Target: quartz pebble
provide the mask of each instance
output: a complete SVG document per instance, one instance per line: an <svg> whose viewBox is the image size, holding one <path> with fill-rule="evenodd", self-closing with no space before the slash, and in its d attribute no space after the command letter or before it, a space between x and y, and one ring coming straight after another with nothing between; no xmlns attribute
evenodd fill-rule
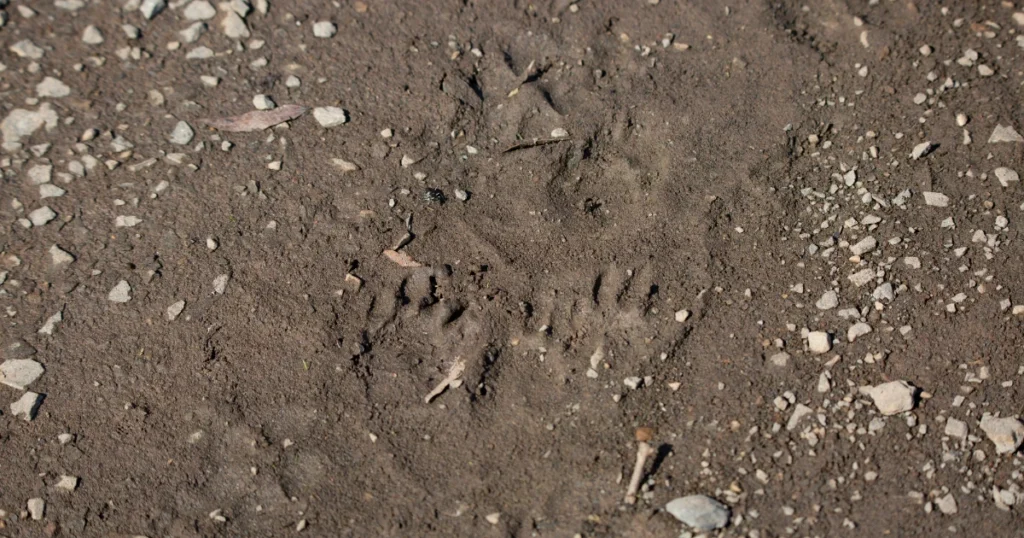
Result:
<svg viewBox="0 0 1024 538"><path fill-rule="evenodd" d="M811 352L815 354L821 354L829 352L832 346L832 341L831 336L829 333L822 331L809 332L807 337L808 341L808 347Z"/></svg>
<svg viewBox="0 0 1024 538"><path fill-rule="evenodd" d="M167 307L166 312L166 317L168 321L174 321L181 313L184 309L186 305L186 301L180 300Z"/></svg>
<svg viewBox="0 0 1024 538"><path fill-rule="evenodd" d="M904 380L890 382L867 388L867 393L872 399L879 412L884 415L893 415L912 410L915 406L918 389Z"/></svg>
<svg viewBox="0 0 1024 538"><path fill-rule="evenodd" d="M1001 143L1010 142L1014 143L1019 142L1024 142L1024 138L1011 126L997 125L994 129L987 143Z"/></svg>
<svg viewBox="0 0 1024 538"><path fill-rule="evenodd" d="M1011 183L1019 182L1020 178L1017 172L1009 168L1003 167L997 167L993 172L1002 187L1009 187Z"/></svg>
<svg viewBox="0 0 1024 538"><path fill-rule="evenodd" d="M177 145L188 145L193 139L195 133L186 121L178 121L169 138L170 142Z"/></svg>
<svg viewBox="0 0 1024 538"><path fill-rule="evenodd" d="M45 501L40 498L32 498L27 501L27 509L31 518L34 520L38 521L43 519L45 512Z"/></svg>
<svg viewBox="0 0 1024 538"><path fill-rule="evenodd" d="M131 285L125 280L120 280L111 290L108 294L108 300L117 303L126 303L131 300Z"/></svg>
<svg viewBox="0 0 1024 538"><path fill-rule="evenodd" d="M338 107L329 106L327 107L316 107L313 111L313 115L317 122L323 127L328 128L338 126L344 124L348 121L348 115L346 111Z"/></svg>
<svg viewBox="0 0 1024 538"><path fill-rule="evenodd" d="M78 486L79 482L79 478L77 477L65 475L61 475L60 479L54 486L55 489L66 492L73 492Z"/></svg>
<svg viewBox="0 0 1024 538"><path fill-rule="evenodd" d="M44 372L43 366L34 360L28 359L12 359L0 363L0 382L16 389L24 391L30 385L41 377Z"/></svg>
<svg viewBox="0 0 1024 538"><path fill-rule="evenodd" d="M104 37L98 28L94 25L89 25L84 29L82 37L83 42L90 45L98 45L104 43Z"/></svg>
<svg viewBox="0 0 1024 538"><path fill-rule="evenodd" d="M44 98L62 98L70 95L71 91L69 86L68 86L58 79L53 77L47 76L40 83L36 85L36 92L39 97Z"/></svg>
<svg viewBox="0 0 1024 538"><path fill-rule="evenodd" d="M216 14L216 10L207 0L194 0L182 11L182 15L188 20L193 21L199 21L212 19Z"/></svg>
<svg viewBox="0 0 1024 538"><path fill-rule="evenodd" d="M910 156L913 160L917 160L927 155L933 151L937 146L930 141L926 141L918 144L914 147Z"/></svg>
<svg viewBox="0 0 1024 538"><path fill-rule="evenodd" d="M837 307L839 303L837 292L833 290L826 291L816 302L815 305L819 310L829 310Z"/></svg>
<svg viewBox="0 0 1024 538"><path fill-rule="evenodd" d="M1024 424L1019 419L1010 417L996 418L987 414L982 417L980 424L981 429L995 446L997 454L1011 454L1016 452L1024 441Z"/></svg>
<svg viewBox="0 0 1024 538"><path fill-rule="evenodd" d="M947 207L949 204L949 197L942 193L926 191L922 193L925 201L926 205L934 207Z"/></svg>
<svg viewBox="0 0 1024 538"><path fill-rule="evenodd" d="M26 421L30 421L34 419L43 399L43 395L29 391L22 394L22 397L10 405L11 414L17 417L21 417Z"/></svg>
<svg viewBox="0 0 1024 538"><path fill-rule="evenodd" d="M332 38L337 32L337 28L335 24L329 21L320 21L313 24L313 33L316 38Z"/></svg>
<svg viewBox="0 0 1024 538"><path fill-rule="evenodd" d="M140 11L145 19L150 20L166 8L166 0L143 0L139 8Z"/></svg>
<svg viewBox="0 0 1024 538"><path fill-rule="evenodd" d="M664 509L677 519L690 527L700 531L710 531L728 526L731 512L729 507L709 497L702 495L691 495L684 497L677 498L666 504Z"/></svg>
<svg viewBox="0 0 1024 538"><path fill-rule="evenodd" d="M268 110L275 109L276 105L272 99L268 96L263 94L258 94L254 96L252 101L254 106L257 110Z"/></svg>

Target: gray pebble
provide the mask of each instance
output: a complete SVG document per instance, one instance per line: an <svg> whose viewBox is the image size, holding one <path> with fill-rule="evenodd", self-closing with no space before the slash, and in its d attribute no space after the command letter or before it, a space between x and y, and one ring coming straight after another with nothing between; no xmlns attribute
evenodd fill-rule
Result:
<svg viewBox="0 0 1024 538"><path fill-rule="evenodd" d="M666 506L666 510L680 521L693 528L702 531L709 531L727 526L731 514L729 507L709 497L702 495L692 495L671 500Z"/></svg>

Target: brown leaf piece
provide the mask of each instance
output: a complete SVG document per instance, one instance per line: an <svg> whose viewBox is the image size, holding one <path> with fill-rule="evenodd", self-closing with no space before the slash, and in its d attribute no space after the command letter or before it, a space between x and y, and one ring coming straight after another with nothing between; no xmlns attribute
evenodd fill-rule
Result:
<svg viewBox="0 0 1024 538"><path fill-rule="evenodd" d="M422 265L406 253L393 250L386 250L382 252L389 260L403 267L411 268L422 267Z"/></svg>
<svg viewBox="0 0 1024 538"><path fill-rule="evenodd" d="M271 110L256 110L235 116L202 120L205 124L218 130L230 132L247 132L263 130L289 120L296 119L309 109L300 105L284 105Z"/></svg>

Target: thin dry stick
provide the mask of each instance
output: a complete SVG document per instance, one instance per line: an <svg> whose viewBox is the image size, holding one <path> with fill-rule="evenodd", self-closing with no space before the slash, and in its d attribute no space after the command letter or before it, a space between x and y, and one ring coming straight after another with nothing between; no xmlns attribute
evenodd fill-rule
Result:
<svg viewBox="0 0 1024 538"><path fill-rule="evenodd" d="M461 384L460 378L465 369L465 362L457 357L451 366L445 378L439 382L431 392L424 397L425 403L430 403L435 397L439 395L450 386L457 387Z"/></svg>

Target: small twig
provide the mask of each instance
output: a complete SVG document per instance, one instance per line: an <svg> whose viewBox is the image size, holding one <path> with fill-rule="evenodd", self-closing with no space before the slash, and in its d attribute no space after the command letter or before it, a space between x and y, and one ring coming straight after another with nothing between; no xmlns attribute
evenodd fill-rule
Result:
<svg viewBox="0 0 1024 538"><path fill-rule="evenodd" d="M535 138L531 140L521 142L513 145L503 151L504 154L523 149L527 149L535 147L559 142L570 141L570 138L562 137L557 138Z"/></svg>
<svg viewBox="0 0 1024 538"><path fill-rule="evenodd" d="M656 452L648 442L653 436L653 429L644 427L636 429L635 437L638 442L635 466L625 495L624 502L631 505L636 503L636 494L639 488L643 473L644 466L647 459Z"/></svg>
<svg viewBox="0 0 1024 538"><path fill-rule="evenodd" d="M412 220L413 216L411 212L407 217L405 221L406 228L406 232L396 245L392 250L397 251L412 242L412 240L416 237L412 230Z"/></svg>
<svg viewBox="0 0 1024 538"><path fill-rule="evenodd" d="M425 396L424 401L429 404L432 400L446 390L450 385L453 389L461 386L462 382L460 378L465 370L465 362L457 357L451 366L445 378L440 381L431 392Z"/></svg>

